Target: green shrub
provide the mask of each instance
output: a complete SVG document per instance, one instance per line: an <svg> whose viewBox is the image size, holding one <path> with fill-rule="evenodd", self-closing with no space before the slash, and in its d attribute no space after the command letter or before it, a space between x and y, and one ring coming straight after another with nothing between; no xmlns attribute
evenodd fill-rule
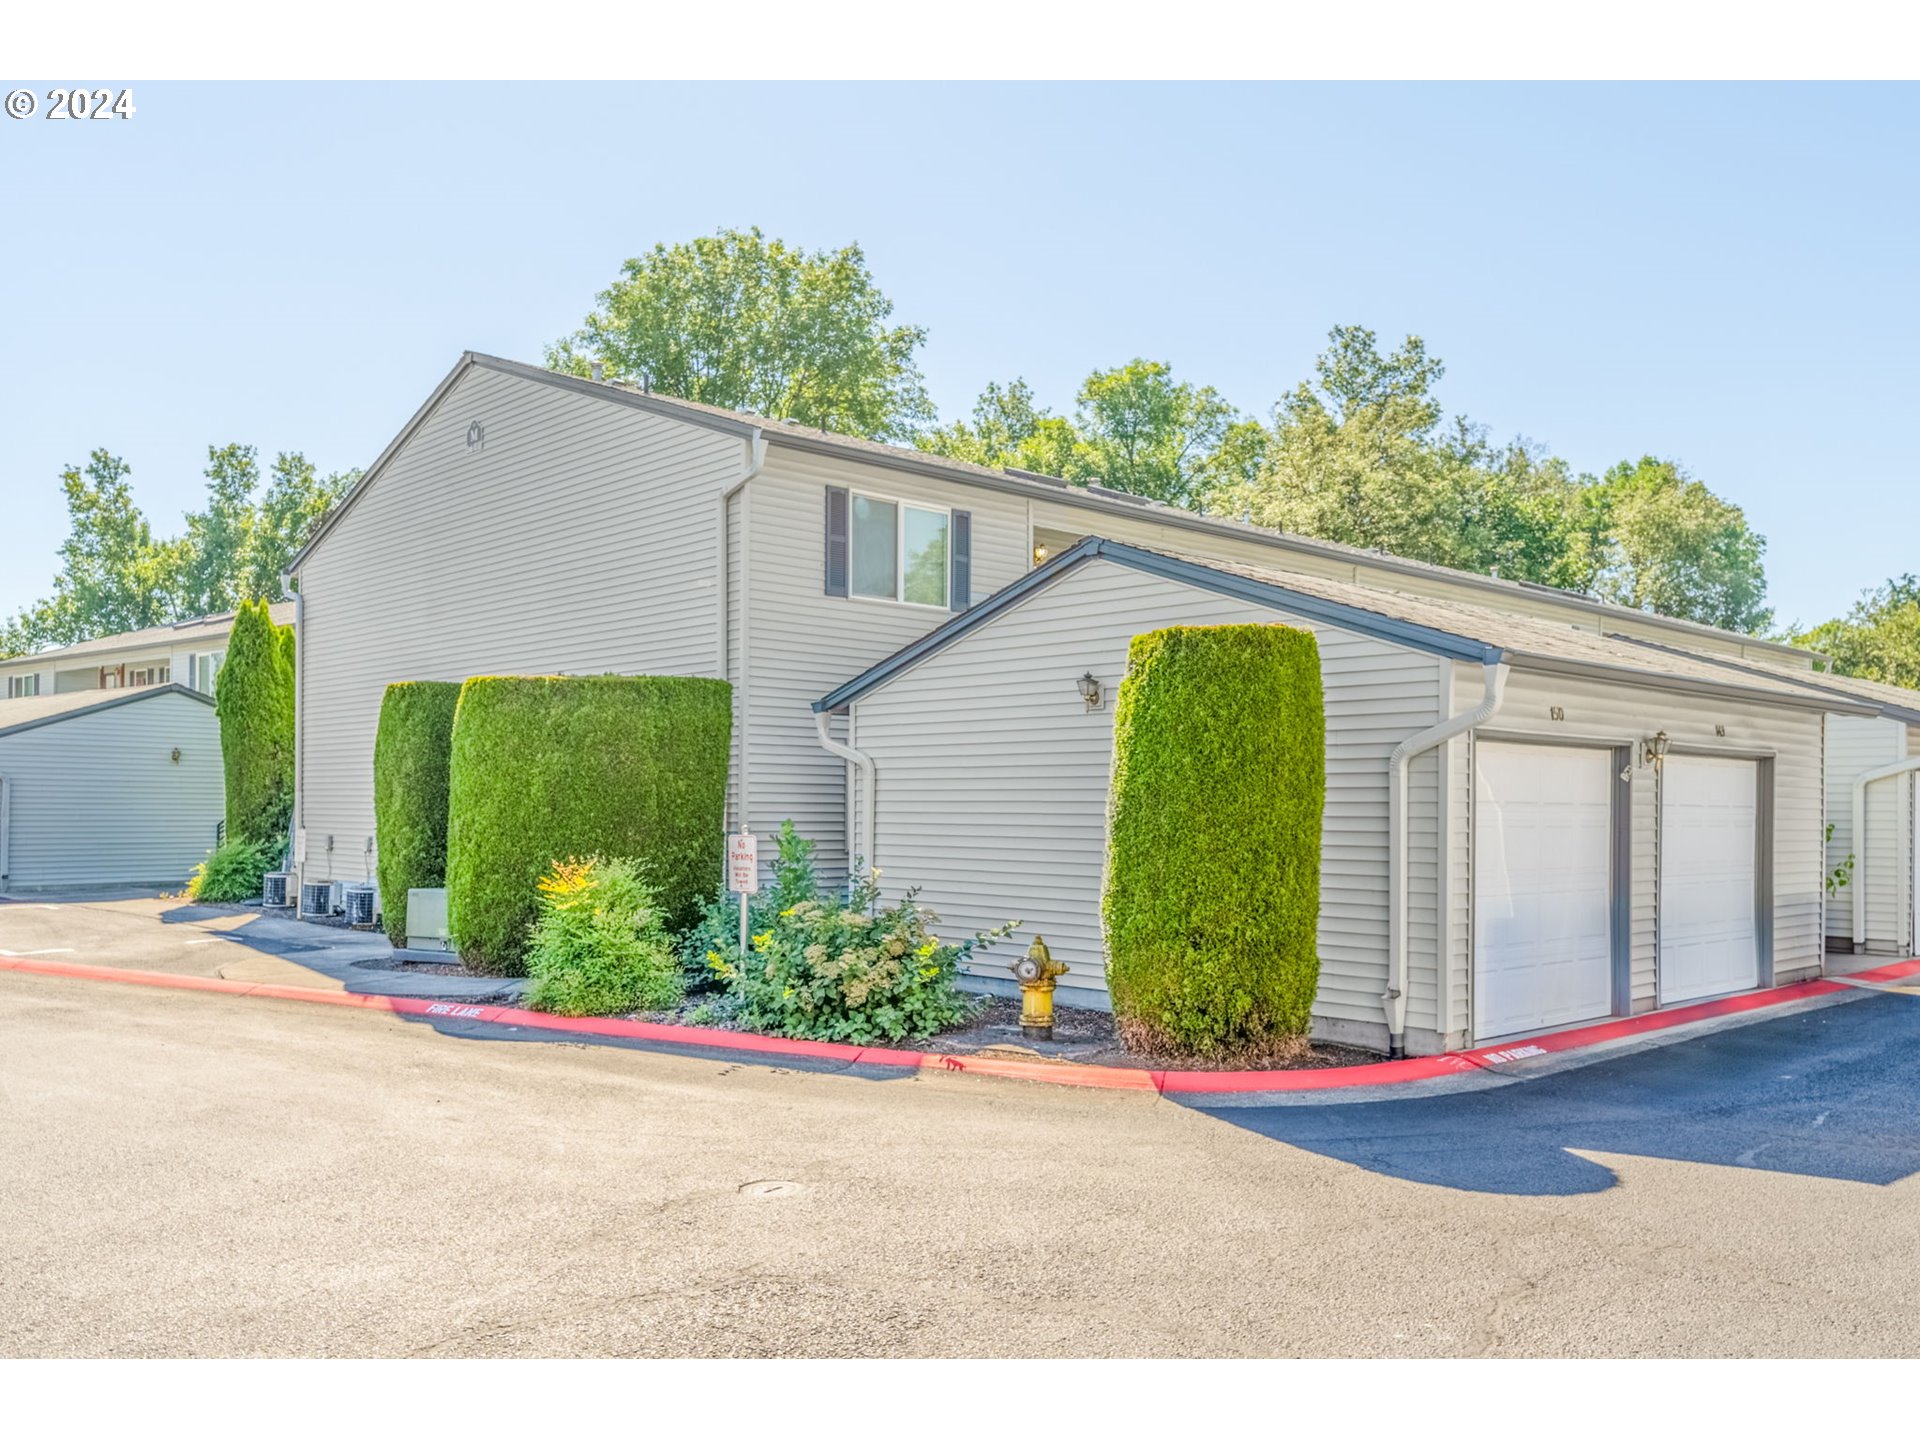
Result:
<svg viewBox="0 0 1920 1440"><path fill-rule="evenodd" d="M461 688L458 682L399 682L386 687L375 739L373 769L378 865L377 879L387 933L396 946L404 942L407 890L435 887L445 884L447 848L449 774L454 716Z"/></svg>
<svg viewBox="0 0 1920 1440"><path fill-rule="evenodd" d="M955 944L944 942L926 928L938 918L918 905L912 891L898 905L873 913L878 883L872 878L855 885L844 899L813 897L778 911L767 928L751 935L753 954L745 959L715 958L710 963L729 985L742 1024L776 1035L862 1044L925 1037L966 1019L973 1004L955 985L960 964L974 950L990 944L1016 928L1018 921ZM727 947L728 956L737 955L737 937Z"/></svg>
<svg viewBox="0 0 1920 1440"><path fill-rule="evenodd" d="M229 839L214 849L192 874L185 891L187 899L216 903L235 903L262 897L264 875L275 868L283 852L284 842L276 837L262 841Z"/></svg>
<svg viewBox="0 0 1920 1440"><path fill-rule="evenodd" d="M226 834L231 839L284 844L292 806L294 719L293 677L287 663L291 648L271 619L267 602L245 601L236 611L216 689L216 711L219 716L225 788Z"/></svg>
<svg viewBox="0 0 1920 1440"><path fill-rule="evenodd" d="M1107 874L1103 908L1111 995L1123 1038L1137 1048L1218 1056L1303 1044L1318 980L1317 935L1322 817L1325 795L1325 724L1317 643L1311 632L1273 625L1168 628L1135 637L1116 705Z"/></svg>
<svg viewBox="0 0 1920 1440"><path fill-rule="evenodd" d="M715 965L737 962L740 958L739 896L726 888L724 880L715 895L707 901L693 927L683 933L680 946L681 970L689 991L700 991L721 985L722 977ZM815 843L800 837L790 820L783 822L776 838L777 854L771 866L772 883L748 898L749 931L752 935L770 927L781 912L817 896L817 884L812 857Z"/></svg>
<svg viewBox="0 0 1920 1440"><path fill-rule="evenodd" d="M527 952L530 985L525 999L531 1008L569 1016L616 1014L673 1007L683 997L674 946L635 861L594 859L557 861L538 884L538 917L533 926Z"/></svg>
<svg viewBox="0 0 1920 1440"><path fill-rule="evenodd" d="M535 911L535 883L554 861L572 855L632 855L641 865L670 927L690 922L724 865L724 806L731 728L731 688L725 681L687 677L608 677L475 677L462 687L453 732L446 883L451 931L465 963L482 973L522 974L527 933Z"/></svg>

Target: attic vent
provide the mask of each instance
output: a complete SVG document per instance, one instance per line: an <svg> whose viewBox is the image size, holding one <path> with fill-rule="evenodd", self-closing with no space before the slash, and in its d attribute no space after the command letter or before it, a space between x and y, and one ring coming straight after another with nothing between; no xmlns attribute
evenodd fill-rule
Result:
<svg viewBox="0 0 1920 1440"><path fill-rule="evenodd" d="M466 433L466 446L471 451L476 451L484 449L485 439L484 425L480 421L476 420L470 423Z"/></svg>

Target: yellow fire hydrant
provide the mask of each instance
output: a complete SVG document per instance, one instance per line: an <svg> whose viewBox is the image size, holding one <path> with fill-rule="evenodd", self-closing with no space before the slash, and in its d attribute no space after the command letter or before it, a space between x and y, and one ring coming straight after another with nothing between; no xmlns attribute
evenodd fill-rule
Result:
<svg viewBox="0 0 1920 1440"><path fill-rule="evenodd" d="M1067 971L1068 966L1053 959L1043 938L1036 935L1026 955L1012 964L1011 969L1021 988L1021 1026L1024 1039L1051 1040L1053 1031L1053 996L1056 978Z"/></svg>

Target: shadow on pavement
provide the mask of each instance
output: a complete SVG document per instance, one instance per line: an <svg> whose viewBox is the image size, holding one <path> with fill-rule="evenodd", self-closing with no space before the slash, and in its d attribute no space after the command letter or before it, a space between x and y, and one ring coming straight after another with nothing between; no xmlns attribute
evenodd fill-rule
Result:
<svg viewBox="0 0 1920 1440"><path fill-rule="evenodd" d="M1385 1175L1467 1192L1565 1197L1602 1191L1617 1183L1612 1170L1569 1151L1617 1153L1885 1185L1920 1172L1920 1003L1905 996L1869 995L1859 1000L1727 1030L1504 1086L1398 1101L1221 1109L1209 1111L1224 1122Z"/></svg>

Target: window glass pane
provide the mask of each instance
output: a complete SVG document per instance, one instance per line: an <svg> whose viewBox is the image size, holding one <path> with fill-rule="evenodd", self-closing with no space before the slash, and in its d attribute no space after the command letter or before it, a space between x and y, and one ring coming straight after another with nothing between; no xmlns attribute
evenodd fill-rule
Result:
<svg viewBox="0 0 1920 1440"><path fill-rule="evenodd" d="M904 599L913 603L942 606L948 605L948 513L907 507L904 520Z"/></svg>
<svg viewBox="0 0 1920 1440"><path fill-rule="evenodd" d="M891 599L897 598L897 559L896 504L855 495L851 508L851 590L854 595Z"/></svg>

